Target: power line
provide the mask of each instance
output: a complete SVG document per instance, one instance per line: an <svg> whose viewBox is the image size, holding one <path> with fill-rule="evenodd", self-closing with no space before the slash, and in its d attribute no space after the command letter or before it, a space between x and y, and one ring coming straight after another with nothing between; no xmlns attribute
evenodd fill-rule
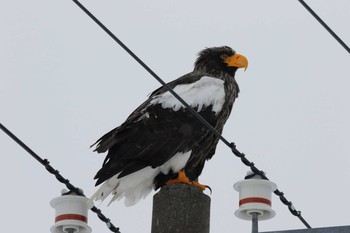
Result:
<svg viewBox="0 0 350 233"><path fill-rule="evenodd" d="M242 153L236 149L236 145L232 142L230 146L232 152L238 157L239 157L244 165L248 166L255 175L259 175L262 179L269 180L263 171L258 169L253 162L251 162L246 158L244 153ZM278 189L277 188L274 192L279 198L281 202L287 206L289 210L294 216L298 217L301 222L308 228L312 228L308 223L302 216L300 211L296 210L292 202L290 201L285 197L283 192ZM248 178L250 177L245 177Z"/></svg>
<svg viewBox="0 0 350 233"><path fill-rule="evenodd" d="M236 156L240 158L242 162L252 170L255 174L259 175L264 179L269 180L265 175L263 171L259 170L255 165L246 158L244 154L237 150L235 144L231 143L227 140L213 127L196 111L190 106L176 93L150 68L136 55L104 25L89 11L77 0L72 0L94 21L110 36L128 53L159 82L174 96L199 120L214 134L223 142L227 145ZM274 193L278 196L283 203L288 206L288 208L293 215L299 218L302 222L307 228L312 228L307 222L302 216L300 211L298 211L294 208L293 204L284 197L284 193L277 189Z"/></svg>
<svg viewBox="0 0 350 233"><path fill-rule="evenodd" d="M302 0L299 0L299 1L309 12L330 34L337 40L340 45L342 45L347 52L350 53L350 49L337 35L320 17Z"/></svg>
<svg viewBox="0 0 350 233"><path fill-rule="evenodd" d="M59 171L55 169L51 166L49 161L47 159L43 159L23 142L17 137L9 130L3 125L0 122L0 128L12 139L26 151L34 158L45 167L47 171L55 176L57 180L66 185L67 188L71 191L81 196L85 196L82 190L71 184L69 180L64 178L59 172ZM102 221L106 223L107 227L113 232L118 233L120 233L119 228L115 227L107 217L102 214L101 210L94 206L90 210L97 214L98 218Z"/></svg>

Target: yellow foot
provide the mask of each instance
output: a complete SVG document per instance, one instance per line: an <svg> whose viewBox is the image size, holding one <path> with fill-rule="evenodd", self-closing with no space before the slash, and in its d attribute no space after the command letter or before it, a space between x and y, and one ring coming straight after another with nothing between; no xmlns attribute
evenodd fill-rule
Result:
<svg viewBox="0 0 350 233"><path fill-rule="evenodd" d="M196 181L190 181L183 170L182 170L178 173L178 177L176 179L170 180L166 182L166 185L169 185L179 183L185 183L194 186L198 187L202 190L204 190L208 187L206 186L201 184Z"/></svg>

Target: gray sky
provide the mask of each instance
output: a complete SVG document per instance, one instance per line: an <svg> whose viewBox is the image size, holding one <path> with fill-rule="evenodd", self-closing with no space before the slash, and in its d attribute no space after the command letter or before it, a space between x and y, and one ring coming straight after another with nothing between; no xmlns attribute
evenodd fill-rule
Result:
<svg viewBox="0 0 350 233"><path fill-rule="evenodd" d="M313 227L349 225L348 201L350 194L349 118L350 56L311 16L297 1L259 0L239 1L180 0L120 1L113 0L97 1L81 1L165 81L170 81L192 70L196 54L205 47L228 45L247 57L250 63L247 72L238 71L236 75L241 92L223 134L228 140L236 142L239 149L274 181ZM0 13L1 41L0 45L1 79L0 92L1 122L44 158L49 159L52 165L90 196L95 190L93 177L102 164L104 156L93 153L88 147L106 132L122 123L125 119L159 84L93 22L71 1L1 1ZM54 221L54 211L48 202L59 194L63 186L38 163L4 134L0 132L2 192L2 232L48 232ZM250 222L237 219L233 214L238 206L238 193L232 189L233 184L242 179L248 169L230 151L223 143L219 143L216 155L206 166L200 179L201 183L207 184L213 189L211 209L211 232L250 232ZM133 207L127 208L120 202L107 207L107 202L98 206L123 233L150 232L153 193ZM349 46L350 3L346 0L308 0L309 4ZM303 224L273 195L273 207L277 214L276 218L259 223L262 231L304 228ZM95 232L110 232L102 222L90 211L89 224Z"/></svg>

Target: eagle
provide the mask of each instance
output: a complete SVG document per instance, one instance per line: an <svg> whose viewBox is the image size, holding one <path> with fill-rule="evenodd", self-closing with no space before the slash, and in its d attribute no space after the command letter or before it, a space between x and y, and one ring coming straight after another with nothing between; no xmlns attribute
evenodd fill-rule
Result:
<svg viewBox="0 0 350 233"><path fill-rule="evenodd" d="M94 143L95 151L99 153L107 152L103 165L94 178L97 179L96 186L102 185L89 200L94 201L103 201L107 196L112 195L111 202L124 198L125 206L131 206L138 202L141 198L145 198L152 190L156 190L162 186L177 183L185 183L196 186L203 190L207 187L198 183L198 178L202 172L205 162L214 155L219 138L201 122L176 98L170 93L166 87L162 86L151 93L148 99L132 112L123 124L107 133ZM177 79L168 83L168 86L220 133L230 114L234 103L239 93L239 87L235 79L236 69L248 67L248 60L244 56L237 53L228 46L206 48L199 52L198 57L195 62L193 71L184 75Z"/></svg>

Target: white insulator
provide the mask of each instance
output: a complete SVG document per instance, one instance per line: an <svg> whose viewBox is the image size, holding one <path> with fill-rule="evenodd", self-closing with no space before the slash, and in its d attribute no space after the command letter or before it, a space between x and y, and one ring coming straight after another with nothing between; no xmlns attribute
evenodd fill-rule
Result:
<svg viewBox="0 0 350 233"><path fill-rule="evenodd" d="M270 181L262 179L258 176L254 176L253 178L240 181L234 184L234 189L239 192L239 209L235 211L235 215L239 218L245 220L252 220L252 213L258 213L258 220L265 220L273 218L275 215L275 211L271 208L272 204L271 200L272 192L278 188L276 184Z"/></svg>
<svg viewBox="0 0 350 233"><path fill-rule="evenodd" d="M53 233L91 233L91 228L87 225L88 217L88 211L91 207L88 204L88 198L80 196L73 194L68 194L70 195L65 195L57 197L50 201L50 205L55 209L55 224L51 227L50 231Z"/></svg>

